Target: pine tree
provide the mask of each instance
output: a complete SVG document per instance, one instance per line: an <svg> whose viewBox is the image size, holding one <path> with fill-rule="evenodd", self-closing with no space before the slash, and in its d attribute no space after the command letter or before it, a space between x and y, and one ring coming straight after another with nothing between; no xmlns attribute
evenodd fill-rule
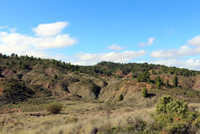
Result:
<svg viewBox="0 0 200 134"><path fill-rule="evenodd" d="M168 88L169 84L169 80L166 80L166 85Z"/></svg>
<svg viewBox="0 0 200 134"><path fill-rule="evenodd" d="M157 81L156 84L157 89L161 89L161 82L159 81Z"/></svg>
<svg viewBox="0 0 200 134"><path fill-rule="evenodd" d="M141 82L141 74L138 74L137 77L137 82Z"/></svg>
<svg viewBox="0 0 200 134"><path fill-rule="evenodd" d="M176 76L174 76L172 81L174 86L176 86L177 88L178 84L178 77Z"/></svg>
<svg viewBox="0 0 200 134"><path fill-rule="evenodd" d="M161 79L159 75L155 78L154 82L157 83L157 82L161 82Z"/></svg>

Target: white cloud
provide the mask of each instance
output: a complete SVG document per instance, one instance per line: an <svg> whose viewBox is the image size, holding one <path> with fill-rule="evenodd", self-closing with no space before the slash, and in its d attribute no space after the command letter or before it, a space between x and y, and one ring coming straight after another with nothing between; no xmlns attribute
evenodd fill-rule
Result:
<svg viewBox="0 0 200 134"><path fill-rule="evenodd" d="M50 56L48 52L46 52L47 49L63 47L66 47L74 45L74 44L78 42L68 34L58 34L52 37L41 37L29 36L19 33L15 33L15 31L13 31L13 33L4 32L0 32L0 51L3 53L8 54L15 53L21 55L25 55L25 54L29 55L33 55L37 57L46 57Z"/></svg>
<svg viewBox="0 0 200 134"><path fill-rule="evenodd" d="M169 66L174 66L182 68L186 68L194 70L200 70L200 59L196 59L190 58L192 59L186 59L188 60L182 59L170 59L151 61L148 63L159 64Z"/></svg>
<svg viewBox="0 0 200 134"><path fill-rule="evenodd" d="M151 37L149 38L147 43L143 42L139 43L139 46L144 47L144 46L148 46L152 45L155 40L155 38Z"/></svg>
<svg viewBox="0 0 200 134"><path fill-rule="evenodd" d="M200 42L200 35L199 37L197 36L191 40L188 41L189 44L194 45L196 46L192 47L188 45L181 46L179 49L171 49L165 50L153 51L150 55L151 57L156 58L174 58L188 56L192 56L199 55L200 53L200 43L198 46L198 37L199 39L199 44Z"/></svg>
<svg viewBox="0 0 200 134"><path fill-rule="evenodd" d="M13 28L9 29L10 32L13 33L17 31L17 28Z"/></svg>
<svg viewBox="0 0 200 134"><path fill-rule="evenodd" d="M184 46L183 46L178 49L161 50L157 51L153 51L150 55L151 57L156 58L174 58L186 56L194 56L200 54L200 47L196 48L192 48L187 45L186 45Z"/></svg>
<svg viewBox="0 0 200 134"><path fill-rule="evenodd" d="M63 35L58 35L54 37L42 38L35 38L32 40L34 45L41 49L48 49L52 48L65 47L71 46L75 44L76 42L76 40L70 37L69 34L61 34Z"/></svg>
<svg viewBox="0 0 200 134"><path fill-rule="evenodd" d="M190 45L186 45L179 47L181 48L175 49L161 50L157 51L153 51L150 55L151 57L156 58L156 61L151 62L153 63L158 64L163 64L169 66L174 66L186 68L199 70L200 68L200 59L197 59L191 58L187 60L183 59L179 59L188 56L196 56L200 54L200 36L197 36L192 39L186 42Z"/></svg>
<svg viewBox="0 0 200 134"><path fill-rule="evenodd" d="M140 51L128 51L120 52L116 53L118 52L101 53L97 54L85 53L78 53L73 56L74 59L70 60L70 62L74 64L85 65L93 65L99 62L104 61L108 61L124 63L134 59L134 58L144 56L146 53L146 51L142 50Z"/></svg>
<svg viewBox="0 0 200 134"><path fill-rule="evenodd" d="M195 46L200 46L200 35L197 36L187 42L189 44Z"/></svg>
<svg viewBox="0 0 200 134"><path fill-rule="evenodd" d="M114 44L110 46L106 49L115 50L117 51L118 50L123 50L123 48L122 47L115 44Z"/></svg>
<svg viewBox="0 0 200 134"><path fill-rule="evenodd" d="M67 22L55 22L57 23L53 23L41 24L36 27L37 28L32 28L32 29L35 33L37 36L46 37L51 37L61 33L64 28L70 24Z"/></svg>
<svg viewBox="0 0 200 134"><path fill-rule="evenodd" d="M0 26L0 30L3 29L7 28L9 26Z"/></svg>

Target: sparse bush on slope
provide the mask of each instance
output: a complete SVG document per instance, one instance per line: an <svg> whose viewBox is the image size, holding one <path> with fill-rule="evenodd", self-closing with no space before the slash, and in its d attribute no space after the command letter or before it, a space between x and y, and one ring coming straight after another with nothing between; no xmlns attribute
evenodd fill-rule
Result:
<svg viewBox="0 0 200 134"><path fill-rule="evenodd" d="M122 94L120 94L119 99L119 101L122 101L124 98Z"/></svg>
<svg viewBox="0 0 200 134"><path fill-rule="evenodd" d="M143 97L147 97L147 88L143 88L142 91L142 95Z"/></svg>
<svg viewBox="0 0 200 134"><path fill-rule="evenodd" d="M51 113L51 114L55 114L60 113L61 109L62 111L63 105L61 103L55 102L53 103L48 106L47 107L47 111Z"/></svg>

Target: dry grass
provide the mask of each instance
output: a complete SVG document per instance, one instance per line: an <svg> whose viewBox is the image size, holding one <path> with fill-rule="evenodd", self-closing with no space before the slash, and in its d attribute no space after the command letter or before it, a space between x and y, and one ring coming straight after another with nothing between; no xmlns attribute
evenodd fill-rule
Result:
<svg viewBox="0 0 200 134"><path fill-rule="evenodd" d="M151 108L135 109L132 107L118 107L110 105L99 103L95 103L73 102L65 102L62 104L65 104L64 108L60 114L53 115L49 115L46 111L40 111L36 113L25 112L25 113L1 114L0 117L0 133L3 134L11 133L12 134L70 134L90 134L94 128L98 128L99 130L103 130L108 129L114 127L123 127L127 126L130 122L139 117L143 119L149 123L153 122L153 119L149 115L154 112L156 108ZM38 115L39 112L39 116L32 116L34 115Z"/></svg>
<svg viewBox="0 0 200 134"><path fill-rule="evenodd" d="M189 109L193 110L191 111L195 111L199 113L200 113L200 104L198 103L192 103L188 104Z"/></svg>

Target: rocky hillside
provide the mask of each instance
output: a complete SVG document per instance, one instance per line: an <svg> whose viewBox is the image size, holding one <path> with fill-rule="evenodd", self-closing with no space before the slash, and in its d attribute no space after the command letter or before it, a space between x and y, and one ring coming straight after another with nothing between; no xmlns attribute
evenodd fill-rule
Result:
<svg viewBox="0 0 200 134"><path fill-rule="evenodd" d="M136 100L139 105L143 99L141 98L140 91L145 87L148 89L158 89L156 80L159 75L159 81L161 85L159 89L163 92L168 92L168 94L175 94L170 91L179 91L177 95L180 96L187 95L194 98L194 93L198 93L200 85L200 72L186 69L182 69L174 67L168 67L161 65L148 64L146 63L140 64L132 63L124 64L108 62L102 62L92 66L77 66L52 59L43 59L25 56L20 56L13 54L10 56L0 54L0 100L6 102L12 102L23 101L29 98L35 97L52 96L57 99L79 99L87 101L92 101L99 100L103 102L119 102L119 95L123 96L123 101L119 103L129 104ZM174 87L173 82L174 75L178 77L178 85ZM160 96L158 90L153 91L149 96ZM151 99L146 104L146 106L157 100ZM138 81L139 74L142 77L147 77L147 79L142 79ZM169 81L169 85L165 85L167 80ZM196 101L200 98L197 95Z"/></svg>

